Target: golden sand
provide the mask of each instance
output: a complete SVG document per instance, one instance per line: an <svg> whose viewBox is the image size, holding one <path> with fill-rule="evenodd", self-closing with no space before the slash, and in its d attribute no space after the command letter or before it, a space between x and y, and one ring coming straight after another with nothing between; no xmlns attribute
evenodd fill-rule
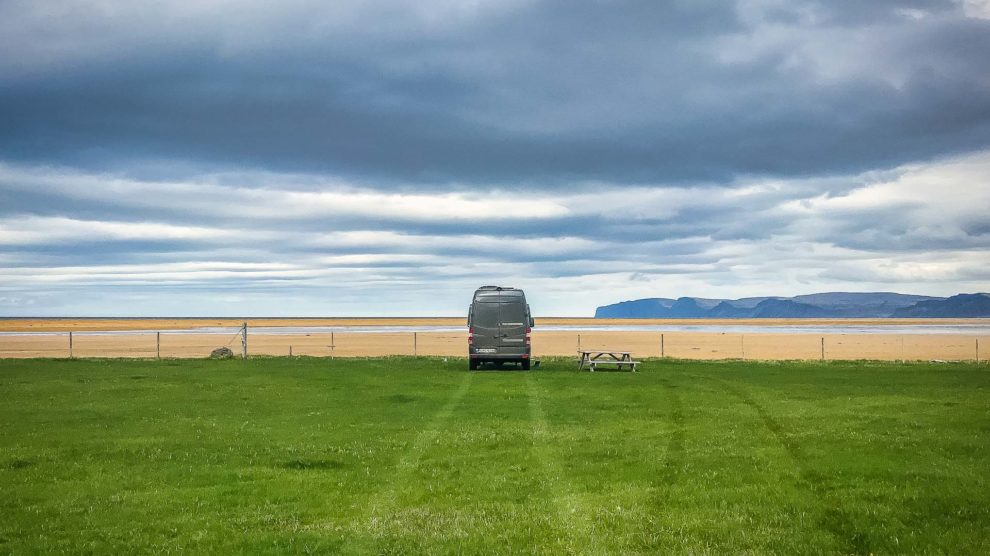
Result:
<svg viewBox="0 0 990 556"><path fill-rule="evenodd" d="M465 326L465 318L147 318L125 319L81 318L79 319L0 319L0 332L53 332L80 331L171 330L186 330L210 327L222 327L235 328L245 322L251 327L352 326Z"/></svg>
<svg viewBox="0 0 990 556"><path fill-rule="evenodd" d="M661 356L694 359L742 359L775 360L803 359L940 360L975 360L978 355L984 361L990 353L990 336L894 334L775 334L771 325L766 333L607 331L533 331L534 356L573 356L579 347L631 351L636 358ZM293 355L330 356L432 355L461 357L466 355L467 341L466 332L407 332L375 333L347 332L276 335L272 334L249 334L249 355L289 355L290 347ZM190 321L148 321L138 328L161 329L160 344L155 333L119 335L73 334L72 355L78 357L206 357L215 347L227 345L240 354L240 337L233 333L229 335L177 333L161 325ZM0 358L37 357L67 357L69 353L68 334L61 333L53 335L0 336ZM316 326L316 321L254 319L255 326L273 326L275 322ZM236 326L237 321L211 320L209 326ZM321 319L320 326L341 325L341 320ZM410 319L389 319L388 325L410 324ZM430 325L450 324L447 319L430 319ZM86 327L72 330L92 330L93 322L86 322ZM364 319L385 326L383 319ZM414 324L428 324L422 319L415 319Z"/></svg>

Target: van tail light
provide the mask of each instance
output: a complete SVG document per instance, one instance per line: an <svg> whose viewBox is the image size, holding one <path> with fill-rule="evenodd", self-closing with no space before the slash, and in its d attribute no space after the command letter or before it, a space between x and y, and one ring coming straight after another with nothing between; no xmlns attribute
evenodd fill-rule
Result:
<svg viewBox="0 0 990 556"><path fill-rule="evenodd" d="M525 345L530 346L531 344L531 328L527 327L526 329L525 338Z"/></svg>
<svg viewBox="0 0 990 556"><path fill-rule="evenodd" d="M473 344L473 327L472 327L470 328L469 329L468 338L468 342L469 346Z"/></svg>

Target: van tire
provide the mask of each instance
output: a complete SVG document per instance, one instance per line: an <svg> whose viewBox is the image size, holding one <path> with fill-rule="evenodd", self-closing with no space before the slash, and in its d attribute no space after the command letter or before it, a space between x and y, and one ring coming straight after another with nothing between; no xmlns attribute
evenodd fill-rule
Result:
<svg viewBox="0 0 990 556"><path fill-rule="evenodd" d="M477 370L478 368L478 361L472 359L470 360L469 361L469 370Z"/></svg>
<svg viewBox="0 0 990 556"><path fill-rule="evenodd" d="M531 366L530 359L526 359L521 361L521 366L522 370L530 370Z"/></svg>

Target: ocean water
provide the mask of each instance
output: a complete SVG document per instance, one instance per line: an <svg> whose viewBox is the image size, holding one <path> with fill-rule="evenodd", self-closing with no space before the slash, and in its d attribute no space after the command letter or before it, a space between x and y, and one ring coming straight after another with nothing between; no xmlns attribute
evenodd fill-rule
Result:
<svg viewBox="0 0 990 556"><path fill-rule="evenodd" d="M951 334L977 336L990 335L990 319L986 324L950 324L858 325L854 324L832 325L763 325L701 324L680 325L674 324L650 325L554 325L534 327L538 331L603 332L609 331L725 333L730 334L803 334L828 335L835 334L907 334L930 335ZM392 333L437 332L445 333L466 332L466 326L287 326L283 327L249 327L249 334L270 335L296 335L342 333ZM169 335L184 334L199 334L228 335L238 332L238 327L203 327L178 330L161 330ZM105 336L142 335L153 334L157 330L105 331L75 331L74 335ZM68 332L0 332L0 336L64 336Z"/></svg>

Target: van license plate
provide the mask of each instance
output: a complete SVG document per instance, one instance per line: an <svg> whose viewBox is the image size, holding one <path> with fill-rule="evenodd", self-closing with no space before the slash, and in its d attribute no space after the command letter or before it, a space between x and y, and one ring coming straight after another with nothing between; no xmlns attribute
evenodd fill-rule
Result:
<svg viewBox="0 0 990 556"><path fill-rule="evenodd" d="M475 350L478 353L495 353L497 349L491 348L479 348Z"/></svg>

